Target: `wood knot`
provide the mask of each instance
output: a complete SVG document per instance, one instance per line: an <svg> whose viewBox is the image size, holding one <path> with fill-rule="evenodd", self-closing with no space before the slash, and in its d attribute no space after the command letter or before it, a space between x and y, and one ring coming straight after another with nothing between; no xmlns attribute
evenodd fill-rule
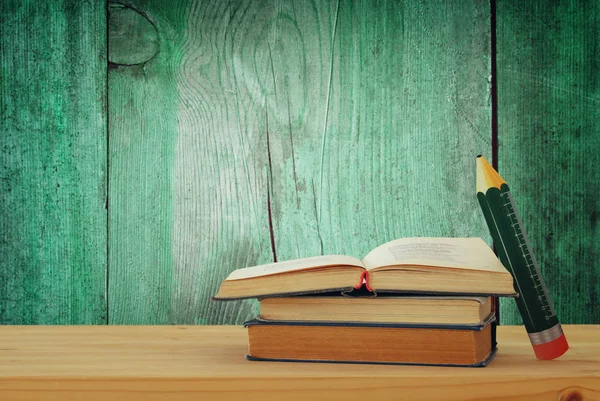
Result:
<svg viewBox="0 0 600 401"><path fill-rule="evenodd" d="M115 3L109 3L108 13L109 17L108 26L108 59L109 63L120 65L136 65L145 63L151 59L157 54L159 47L159 41L157 29L144 15L130 7Z"/></svg>
<svg viewBox="0 0 600 401"><path fill-rule="evenodd" d="M574 388L567 388L562 391L560 396L559 399L561 401L584 401L584 398L582 394L578 389Z"/></svg>

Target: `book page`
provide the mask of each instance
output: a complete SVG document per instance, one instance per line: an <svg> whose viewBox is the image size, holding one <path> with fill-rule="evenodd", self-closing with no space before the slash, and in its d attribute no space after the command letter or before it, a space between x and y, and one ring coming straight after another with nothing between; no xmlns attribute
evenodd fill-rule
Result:
<svg viewBox="0 0 600 401"><path fill-rule="evenodd" d="M506 273L507 271L488 245L480 238L435 238L424 237L420 238L405 238L392 241L375 248L363 260L366 270L389 266L415 265L420 266L435 266L462 269L492 271Z"/></svg>
<svg viewBox="0 0 600 401"><path fill-rule="evenodd" d="M289 272L319 268L330 266L351 266L364 268L362 262L358 259L353 257L342 255L327 255L323 256L319 256L299 259L255 266L234 270L225 280L234 280L245 279L269 275L285 273Z"/></svg>

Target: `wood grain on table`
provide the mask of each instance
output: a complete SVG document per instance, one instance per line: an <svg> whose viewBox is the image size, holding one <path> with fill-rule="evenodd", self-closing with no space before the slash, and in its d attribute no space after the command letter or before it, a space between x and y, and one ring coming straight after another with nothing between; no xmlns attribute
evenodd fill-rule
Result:
<svg viewBox="0 0 600 401"><path fill-rule="evenodd" d="M555 361L539 361L535 359L524 328L520 326L499 326L498 331L499 351L495 360L486 368L454 368L375 365L251 362L245 359L247 344L246 330L236 326L5 326L0 328L0 400L69 400L73 399L98 400L213 400L318 399L363 400L367 398L426 400L593 400L600 399L600 326L567 326L563 327L572 348L566 354Z"/></svg>

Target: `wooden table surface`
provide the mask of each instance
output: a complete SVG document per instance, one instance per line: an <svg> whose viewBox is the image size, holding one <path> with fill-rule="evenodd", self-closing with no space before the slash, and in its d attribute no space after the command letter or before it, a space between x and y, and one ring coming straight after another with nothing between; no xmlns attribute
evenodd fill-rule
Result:
<svg viewBox="0 0 600 401"><path fill-rule="evenodd" d="M0 400L156 400L316 400L320 399L351 400L379 399L446 400L556 400L567 401L600 400L600 326L563 326L571 347L565 356L553 361L536 361L523 327L500 326L498 333L499 352L494 361L486 368L457 368L338 364L252 362L246 360L247 338L245 328L229 326L0 326Z"/></svg>

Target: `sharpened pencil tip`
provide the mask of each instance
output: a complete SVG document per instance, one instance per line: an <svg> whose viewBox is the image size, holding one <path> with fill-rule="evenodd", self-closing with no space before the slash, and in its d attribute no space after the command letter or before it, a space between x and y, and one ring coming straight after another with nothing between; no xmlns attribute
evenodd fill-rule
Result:
<svg viewBox="0 0 600 401"><path fill-rule="evenodd" d="M480 155L477 155L477 159L478 158L482 157L482 154L478 154Z"/></svg>
<svg viewBox="0 0 600 401"><path fill-rule="evenodd" d="M484 195L489 188L494 187L500 189L502 184L506 183L503 179L498 173L489 163L483 156L479 156L476 160L476 184L477 192L483 192Z"/></svg>

